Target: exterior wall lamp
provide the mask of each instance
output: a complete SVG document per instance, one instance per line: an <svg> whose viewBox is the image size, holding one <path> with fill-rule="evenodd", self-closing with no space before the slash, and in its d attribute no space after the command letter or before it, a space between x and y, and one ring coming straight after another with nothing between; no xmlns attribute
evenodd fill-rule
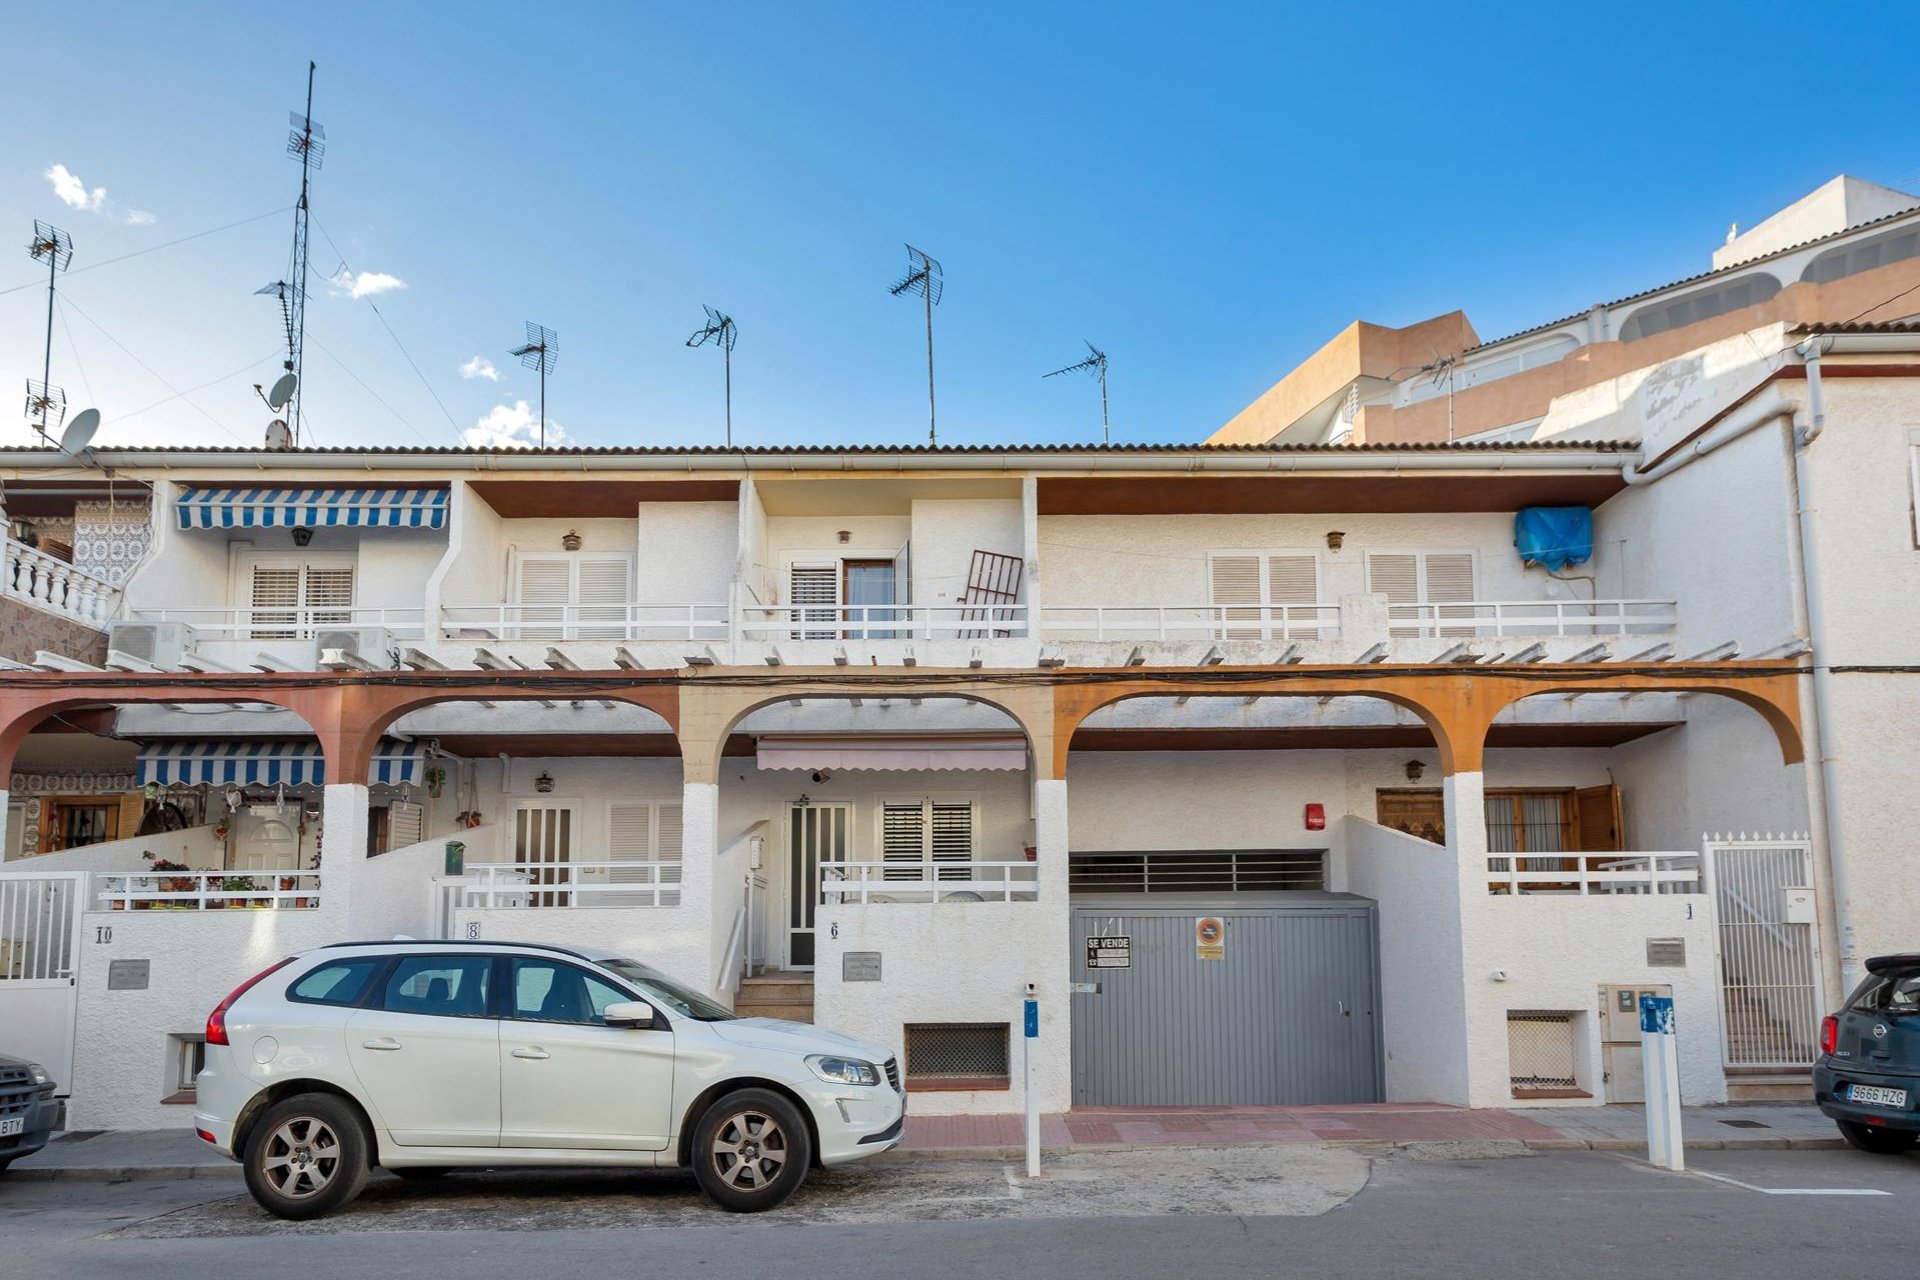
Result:
<svg viewBox="0 0 1920 1280"><path fill-rule="evenodd" d="M1406 761L1405 772L1407 779L1411 782L1418 782L1424 774L1425 766L1423 762L1417 759Z"/></svg>
<svg viewBox="0 0 1920 1280"><path fill-rule="evenodd" d="M1342 547L1345 535L1344 531L1327 531L1326 538L1327 546L1334 551Z"/></svg>
<svg viewBox="0 0 1920 1280"><path fill-rule="evenodd" d="M291 531L292 541L296 547L305 547L310 544L313 534L313 529L306 527L294 527Z"/></svg>
<svg viewBox="0 0 1920 1280"><path fill-rule="evenodd" d="M534 786L537 793L544 794L551 793L554 786L554 779L544 771L534 779Z"/></svg>
<svg viewBox="0 0 1920 1280"><path fill-rule="evenodd" d="M564 551L572 552L580 550L582 545L582 538L576 530L569 530L561 539Z"/></svg>

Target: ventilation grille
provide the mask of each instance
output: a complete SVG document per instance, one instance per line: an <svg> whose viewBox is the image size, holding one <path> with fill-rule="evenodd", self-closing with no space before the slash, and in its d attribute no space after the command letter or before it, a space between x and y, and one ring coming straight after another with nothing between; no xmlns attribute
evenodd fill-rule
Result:
<svg viewBox="0 0 1920 1280"><path fill-rule="evenodd" d="M1010 1029L1007 1023L932 1023L905 1026L905 1077L908 1088L1003 1088L1008 1086Z"/></svg>
<svg viewBox="0 0 1920 1280"><path fill-rule="evenodd" d="M1070 865L1070 891L1075 892L1142 893L1191 892L1316 891L1325 889L1325 852L1317 850L1232 850L1197 852L1113 852L1073 854Z"/></svg>
<svg viewBox="0 0 1920 1280"><path fill-rule="evenodd" d="M1553 1090L1571 1090L1577 1087L1575 1063L1575 1013L1568 1011L1536 1010L1508 1010L1507 1017L1511 1090L1517 1095Z"/></svg>

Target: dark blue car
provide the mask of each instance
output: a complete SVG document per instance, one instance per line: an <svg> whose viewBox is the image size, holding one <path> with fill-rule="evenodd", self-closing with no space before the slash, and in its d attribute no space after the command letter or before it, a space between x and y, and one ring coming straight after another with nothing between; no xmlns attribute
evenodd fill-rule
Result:
<svg viewBox="0 0 1920 1280"><path fill-rule="evenodd" d="M0 1172L14 1160L39 1150L48 1142L59 1115L60 1105L54 1097L55 1083L40 1065L0 1054Z"/></svg>
<svg viewBox="0 0 1920 1280"><path fill-rule="evenodd" d="M1882 1154L1900 1154L1920 1144L1920 952L1872 958L1866 962L1868 974L1840 1012L1822 1020L1821 1053L1813 1072L1815 1099L1821 1110L1836 1121L1846 1142L1862 1150Z"/></svg>

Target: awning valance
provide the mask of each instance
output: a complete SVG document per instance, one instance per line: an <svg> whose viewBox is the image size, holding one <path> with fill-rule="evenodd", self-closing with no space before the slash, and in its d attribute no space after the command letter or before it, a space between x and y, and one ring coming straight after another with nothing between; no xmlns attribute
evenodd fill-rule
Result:
<svg viewBox="0 0 1920 1280"><path fill-rule="evenodd" d="M834 735L762 735L757 742L757 768L764 770L794 769L941 770L1024 770L1027 766L1026 739L1017 735L838 736Z"/></svg>
<svg viewBox="0 0 1920 1280"><path fill-rule="evenodd" d="M439 529L444 528L450 492L445 489L411 488L184 488L177 507L181 529L303 527L361 527Z"/></svg>
<svg viewBox="0 0 1920 1280"><path fill-rule="evenodd" d="M317 740L228 739L153 741L142 746L138 757L137 785L186 786L198 785L319 786L326 782L324 757ZM372 759L371 782L376 785L421 785L427 745L382 738Z"/></svg>

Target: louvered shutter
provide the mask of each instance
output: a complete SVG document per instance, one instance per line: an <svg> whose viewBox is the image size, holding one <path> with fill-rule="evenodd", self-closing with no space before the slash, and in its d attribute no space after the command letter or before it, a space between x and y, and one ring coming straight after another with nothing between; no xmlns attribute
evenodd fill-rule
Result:
<svg viewBox="0 0 1920 1280"><path fill-rule="evenodd" d="M1257 555L1214 555L1209 558L1211 601L1214 610L1213 619L1217 636L1226 639L1258 639L1261 635L1262 558Z"/></svg>
<svg viewBox="0 0 1920 1280"><path fill-rule="evenodd" d="M790 566L788 605L795 610L790 616L799 627L788 636L793 639L830 639L835 637L836 609L839 593L839 567L835 565L796 565Z"/></svg>
<svg viewBox="0 0 1920 1280"><path fill-rule="evenodd" d="M1418 619L1419 609L1396 606L1416 606L1420 599L1419 574L1419 556L1409 553L1370 553L1367 558L1369 593L1385 595L1389 604L1390 635L1396 637L1408 637L1422 634Z"/></svg>
<svg viewBox="0 0 1920 1280"><path fill-rule="evenodd" d="M354 592L354 568L351 564L332 566L305 565L304 601L309 627L337 626L351 623Z"/></svg>
<svg viewBox="0 0 1920 1280"><path fill-rule="evenodd" d="M1279 611L1281 606L1318 604L1317 558L1309 554L1275 554L1267 557L1266 578L1269 605L1274 607L1274 637L1286 639L1319 638L1318 615L1308 609L1289 615Z"/></svg>
<svg viewBox="0 0 1920 1280"><path fill-rule="evenodd" d="M517 560L516 571L514 620L518 627L509 627L507 638L531 640L549 640L562 638L566 612L571 596L572 565L569 556L522 556Z"/></svg>
<svg viewBox="0 0 1920 1280"><path fill-rule="evenodd" d="M683 808L681 802L663 802L656 806L656 834L654 854L659 863L658 872L661 884L660 905L677 905L680 901L680 885L682 880Z"/></svg>
<svg viewBox="0 0 1920 1280"><path fill-rule="evenodd" d="M1475 611L1470 602L1474 601L1473 558L1469 553L1428 553L1424 558L1424 600L1439 607L1433 611L1440 620L1459 620L1453 625L1442 625L1440 633L1444 636L1470 637L1476 633L1473 621Z"/></svg>
<svg viewBox="0 0 1920 1280"><path fill-rule="evenodd" d="M930 802L930 852L933 863L969 863L973 856L973 805L969 802L935 802ZM964 866L937 870L940 879L966 879L970 873Z"/></svg>
<svg viewBox="0 0 1920 1280"><path fill-rule="evenodd" d="M251 568L250 602L252 620L251 637L257 639L290 639L297 635L298 612L301 600L301 570L299 566L277 566L255 565Z"/></svg>
<svg viewBox="0 0 1920 1280"><path fill-rule="evenodd" d="M882 872L885 880L911 880L921 878L921 865L926 859L926 817L924 804L918 800L909 802L886 802L882 809L882 860L889 864L903 864L897 868L890 865Z"/></svg>
<svg viewBox="0 0 1920 1280"><path fill-rule="evenodd" d="M581 625L571 631L571 636L583 639L620 639L626 635L627 607L630 600L630 565L626 556L588 555L577 559L574 601L579 607L575 615Z"/></svg>
<svg viewBox="0 0 1920 1280"><path fill-rule="evenodd" d="M651 865L652 831L654 807L648 803L616 802L609 805L606 844L606 859L615 865L607 873L608 884L636 886L632 892L610 892L594 895L593 901L610 906L629 906L648 905L652 900L652 887L655 868Z"/></svg>
<svg viewBox="0 0 1920 1280"><path fill-rule="evenodd" d="M421 842L423 838L424 807L416 803L396 801L389 806L386 850L390 851Z"/></svg>

